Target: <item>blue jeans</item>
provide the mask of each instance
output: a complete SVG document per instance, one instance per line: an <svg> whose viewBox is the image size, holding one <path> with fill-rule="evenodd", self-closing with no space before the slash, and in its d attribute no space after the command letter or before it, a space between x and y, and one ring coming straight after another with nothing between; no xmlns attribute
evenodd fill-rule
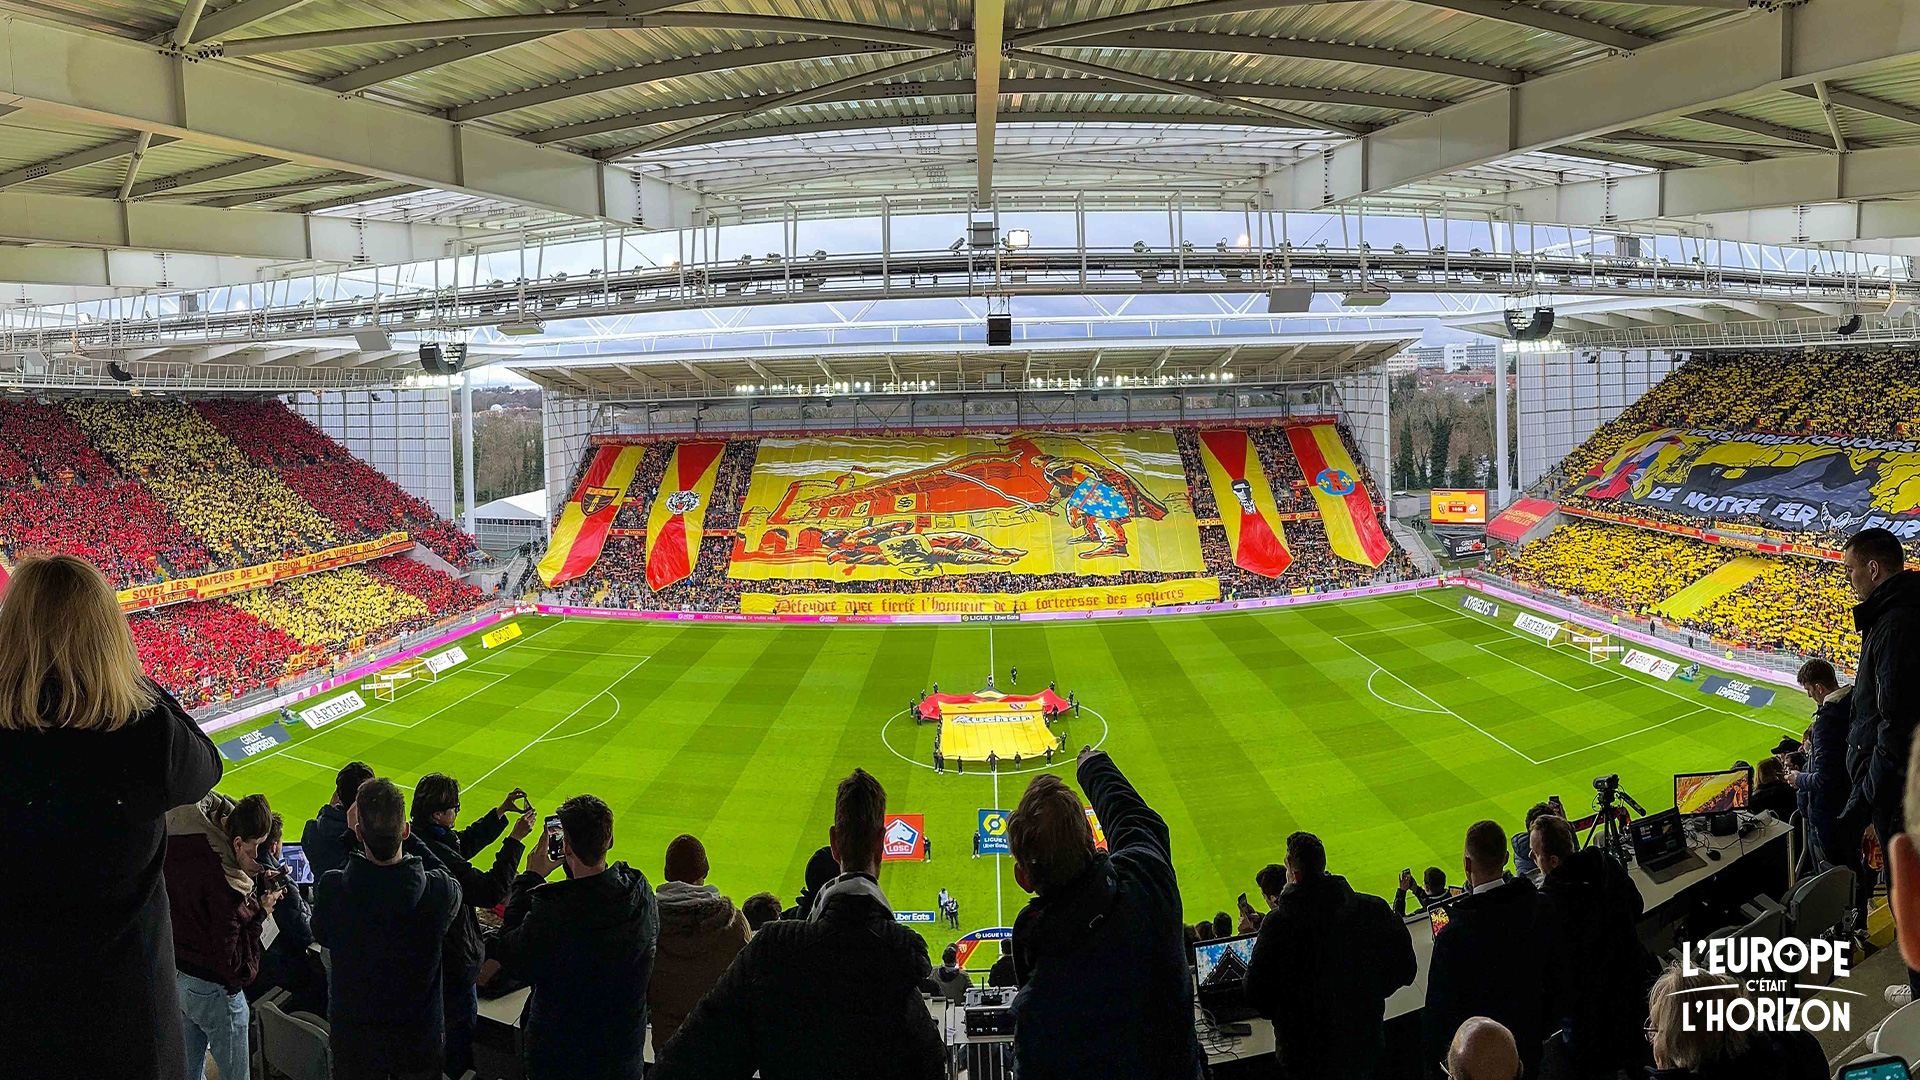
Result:
<svg viewBox="0 0 1920 1080"><path fill-rule="evenodd" d="M222 1080L248 1080L250 1064L249 1041L249 1007L243 992L227 993L223 986L176 971L176 981L186 1053L187 1080L205 1080L205 1059L210 1050Z"/></svg>

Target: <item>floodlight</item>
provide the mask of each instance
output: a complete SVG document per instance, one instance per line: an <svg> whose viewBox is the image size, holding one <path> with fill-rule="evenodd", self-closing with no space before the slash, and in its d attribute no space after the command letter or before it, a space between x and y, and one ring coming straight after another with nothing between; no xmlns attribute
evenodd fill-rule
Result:
<svg viewBox="0 0 1920 1080"><path fill-rule="evenodd" d="M1030 230L1022 228L1015 228L1008 231L1005 238L1005 245L1010 250L1021 250L1031 246L1032 238Z"/></svg>
<svg viewBox="0 0 1920 1080"><path fill-rule="evenodd" d="M1150 250L1147 244L1142 240L1136 240L1132 246L1133 252L1137 254L1144 254Z"/></svg>

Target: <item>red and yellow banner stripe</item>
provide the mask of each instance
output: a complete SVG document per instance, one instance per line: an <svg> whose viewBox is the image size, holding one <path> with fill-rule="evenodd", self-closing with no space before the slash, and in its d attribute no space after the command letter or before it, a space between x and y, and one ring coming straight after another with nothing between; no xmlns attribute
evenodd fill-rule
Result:
<svg viewBox="0 0 1920 1080"><path fill-rule="evenodd" d="M681 442L675 447L650 511L645 569L649 588L656 591L690 576L698 557L704 521L725 443L720 441Z"/></svg>
<svg viewBox="0 0 1920 1080"><path fill-rule="evenodd" d="M1269 577L1279 577L1292 562L1270 484L1245 429L1199 431L1203 461L1236 565L1246 570Z"/></svg>
<svg viewBox="0 0 1920 1080"><path fill-rule="evenodd" d="M1360 473L1333 424L1291 425L1286 428L1288 439L1312 489L1334 554L1346 560L1371 567L1381 566L1391 550L1379 524L1375 509L1360 478Z"/></svg>
<svg viewBox="0 0 1920 1080"><path fill-rule="evenodd" d="M580 577L597 562L617 507L624 503L627 489L644 454L644 446L601 446L555 528L549 548L538 569L542 580L549 587Z"/></svg>

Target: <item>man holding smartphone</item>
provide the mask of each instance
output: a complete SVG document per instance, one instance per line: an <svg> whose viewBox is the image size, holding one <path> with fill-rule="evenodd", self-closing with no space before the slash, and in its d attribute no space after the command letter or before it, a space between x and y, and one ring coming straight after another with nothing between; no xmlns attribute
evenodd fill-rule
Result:
<svg viewBox="0 0 1920 1080"><path fill-rule="evenodd" d="M533 985L525 1019L525 1067L528 1080L630 1080L641 1075L647 1019L647 997L659 928L657 901L646 875L622 862L606 862L613 837L613 816L604 801L587 794L567 800L552 817L558 824L528 855L526 871L514 880L501 931L492 948L504 971ZM545 879L561 864L567 869L564 879L549 883Z"/></svg>

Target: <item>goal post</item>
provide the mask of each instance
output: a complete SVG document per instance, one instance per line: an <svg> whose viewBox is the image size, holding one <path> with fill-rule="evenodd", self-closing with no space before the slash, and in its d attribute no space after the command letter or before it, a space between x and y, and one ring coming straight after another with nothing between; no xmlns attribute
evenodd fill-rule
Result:
<svg viewBox="0 0 1920 1080"><path fill-rule="evenodd" d="M437 674L426 662L424 658L414 658L377 673L374 677L371 688L376 698L389 703L419 686L437 681Z"/></svg>
<svg viewBox="0 0 1920 1080"><path fill-rule="evenodd" d="M1610 633L1569 621L1560 623L1562 632L1554 644L1565 646L1585 656L1591 664L1603 664L1608 662L1613 655L1623 651Z"/></svg>

